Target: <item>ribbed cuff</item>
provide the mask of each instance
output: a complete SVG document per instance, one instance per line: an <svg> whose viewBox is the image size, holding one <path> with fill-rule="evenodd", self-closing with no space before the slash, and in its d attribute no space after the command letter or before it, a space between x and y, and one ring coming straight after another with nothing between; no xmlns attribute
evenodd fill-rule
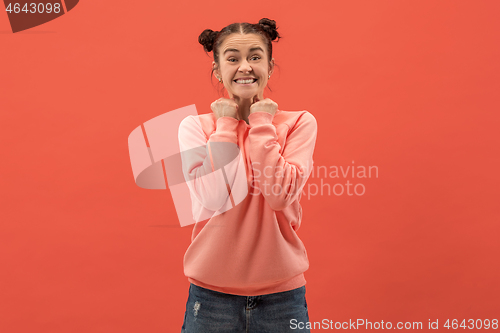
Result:
<svg viewBox="0 0 500 333"><path fill-rule="evenodd" d="M252 113L248 116L249 124L250 127L253 127L266 124L272 124L272 121L274 117L274 115L264 111L257 111Z"/></svg>
<svg viewBox="0 0 500 333"><path fill-rule="evenodd" d="M237 127L239 123L240 122L236 119L232 117L227 116L223 116L223 117L218 118L216 124L216 132L236 132Z"/></svg>
<svg viewBox="0 0 500 333"><path fill-rule="evenodd" d="M216 142L231 142L237 144L237 129L239 122L238 120L232 117L224 116L217 119L216 124L216 130L212 134L209 139L210 140Z"/></svg>

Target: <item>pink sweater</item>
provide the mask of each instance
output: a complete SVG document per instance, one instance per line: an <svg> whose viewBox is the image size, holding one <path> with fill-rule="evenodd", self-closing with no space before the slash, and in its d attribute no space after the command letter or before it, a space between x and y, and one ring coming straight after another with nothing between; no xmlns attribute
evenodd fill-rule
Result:
<svg viewBox="0 0 500 333"><path fill-rule="evenodd" d="M201 287L234 295L253 296L281 292L299 288L307 283L303 273L310 267L306 250L296 232L301 225L302 211L300 203L303 188L312 170L313 156L317 133L317 123L315 117L307 111L278 111L274 116L264 111L255 112L249 115L249 123L230 117L220 117L217 121L213 113L185 117L179 127L179 143L181 151L192 150L189 158L183 159L183 173L193 181L190 189L194 215L209 217L205 219L199 218L193 229L191 243L184 256L184 273L190 282ZM233 185L238 168L227 168L225 178L227 189L221 190L201 181L201 176L214 175L214 171L234 158L234 151L239 152L246 174L248 194L237 205L230 192L235 193ZM216 149L216 142L224 142L228 149ZM227 205L230 200L233 204L228 210ZM236 147L231 155L231 146Z"/></svg>

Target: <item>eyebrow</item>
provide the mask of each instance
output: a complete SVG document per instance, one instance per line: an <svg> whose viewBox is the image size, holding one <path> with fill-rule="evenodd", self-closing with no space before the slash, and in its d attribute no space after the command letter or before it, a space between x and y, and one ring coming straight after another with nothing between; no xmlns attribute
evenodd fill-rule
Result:
<svg viewBox="0 0 500 333"><path fill-rule="evenodd" d="M239 52L239 50L233 48L229 48L224 51L224 54L226 54L226 53L231 51L235 52ZM249 50L250 52L258 50L262 51L264 53L263 49L260 47L254 47Z"/></svg>

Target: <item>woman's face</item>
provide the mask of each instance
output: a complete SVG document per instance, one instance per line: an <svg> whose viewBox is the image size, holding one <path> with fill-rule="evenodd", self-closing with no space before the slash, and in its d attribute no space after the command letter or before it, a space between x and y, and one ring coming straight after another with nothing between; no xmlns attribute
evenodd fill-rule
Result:
<svg viewBox="0 0 500 333"><path fill-rule="evenodd" d="M219 50L219 58L220 66L218 69L213 61L214 70L214 74L218 77L222 78L224 85L229 94L230 99L236 96L242 99L251 99L257 95L262 101L264 88L266 87L269 75L271 74L274 67L274 57L269 65L268 55L266 46L259 35L255 34L245 34L233 33L226 37ZM240 78L252 78L256 82L248 83L237 83L236 80Z"/></svg>

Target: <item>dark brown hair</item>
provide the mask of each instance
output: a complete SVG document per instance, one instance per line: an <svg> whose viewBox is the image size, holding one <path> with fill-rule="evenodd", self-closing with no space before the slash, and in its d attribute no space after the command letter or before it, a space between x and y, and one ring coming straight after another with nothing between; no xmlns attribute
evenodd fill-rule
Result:
<svg viewBox="0 0 500 333"><path fill-rule="evenodd" d="M250 34L257 34L261 36L267 46L268 52L268 62L270 62L272 58L272 41L282 38L277 31L276 22L267 18L263 18L256 24L251 24L246 22L240 23L234 23L225 27L220 31L214 31L210 29L206 29L199 35L198 39L199 43L203 46L206 53L212 51L214 60L219 66L219 48L227 36L233 33ZM213 72L213 67L211 73L211 79Z"/></svg>

